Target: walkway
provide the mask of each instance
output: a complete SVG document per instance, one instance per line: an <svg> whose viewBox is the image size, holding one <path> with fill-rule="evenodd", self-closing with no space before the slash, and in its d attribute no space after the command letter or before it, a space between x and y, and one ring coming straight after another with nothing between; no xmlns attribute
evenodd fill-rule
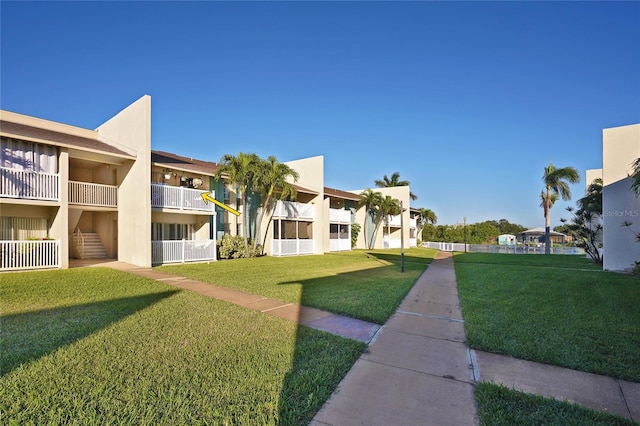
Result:
<svg viewBox="0 0 640 426"><path fill-rule="evenodd" d="M473 425L478 423L473 387L477 381L488 381L526 392L569 401L588 407L640 421L640 384L468 349L465 344L464 324L459 303L453 259L450 253L441 252L418 280L395 313L383 327L313 308L293 304L193 280L147 268L141 268L119 262L105 263L97 266L107 266L161 281L179 288L189 290L335 334L369 343L368 347L339 385L337 390L312 421L312 426L385 425L432 425Z"/></svg>

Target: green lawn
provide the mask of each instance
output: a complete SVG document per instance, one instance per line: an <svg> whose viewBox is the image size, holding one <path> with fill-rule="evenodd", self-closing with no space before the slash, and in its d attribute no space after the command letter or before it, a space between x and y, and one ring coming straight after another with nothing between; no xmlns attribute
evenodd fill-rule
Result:
<svg viewBox="0 0 640 426"><path fill-rule="evenodd" d="M475 393L479 408L480 426L543 425L574 426L588 425L593 426L621 426L638 424L629 420L606 413L590 410L577 405L515 391L502 386L488 383L479 383L475 389Z"/></svg>
<svg viewBox="0 0 640 426"><path fill-rule="evenodd" d="M282 257L264 257L207 263L161 266L158 270L281 300L313 307L383 325L393 313L421 273L425 270L437 252L426 248L413 248L405 251L405 273L400 273L400 250L378 250L372 251L356 250L349 252L326 254L322 256Z"/></svg>
<svg viewBox="0 0 640 426"><path fill-rule="evenodd" d="M455 264L468 344L473 348L510 355L518 358L536 361L638 382L640 376L640 281L629 275L589 270L584 258L572 256L514 255L472 253L455 255Z"/></svg>
<svg viewBox="0 0 640 426"><path fill-rule="evenodd" d="M0 283L0 347L0 414L3 424L132 424L140 425L213 424L307 424L365 348L364 344L296 325L290 322L184 291L179 291L165 284L125 273L99 268L59 271L3 274Z"/></svg>

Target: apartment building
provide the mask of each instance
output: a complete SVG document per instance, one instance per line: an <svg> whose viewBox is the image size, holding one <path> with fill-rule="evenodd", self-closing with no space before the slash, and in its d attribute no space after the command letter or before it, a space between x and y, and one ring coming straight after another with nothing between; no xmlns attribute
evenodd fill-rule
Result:
<svg viewBox="0 0 640 426"><path fill-rule="evenodd" d="M245 222L251 217L259 217L259 197L250 193L252 215L242 211L241 194L233 186L214 178L219 164L151 149L151 98L145 95L94 130L90 130L7 111L0 111L0 270L13 270L69 267L70 259L110 258L144 267L165 263L216 260L215 241L225 235L243 235L248 227L250 235L265 241L265 252L276 257L351 250L351 223L365 223L363 208L358 208L359 191L346 191L324 187L324 158L320 156L288 162L299 174L296 199L278 201L271 217L265 216L259 226ZM367 228L376 238L374 248L400 248L402 219L398 215L378 224L379 233ZM415 246L415 221L409 208L409 187L379 188L382 193L402 200L404 205L405 245ZM355 247L365 248L361 232ZM204 199L203 193L216 200L218 205ZM238 209L239 215L229 214Z"/></svg>

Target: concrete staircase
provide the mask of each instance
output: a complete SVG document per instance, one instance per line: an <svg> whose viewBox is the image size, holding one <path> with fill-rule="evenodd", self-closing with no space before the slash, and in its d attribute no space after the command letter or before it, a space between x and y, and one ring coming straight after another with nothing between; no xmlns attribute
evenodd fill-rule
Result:
<svg viewBox="0 0 640 426"><path fill-rule="evenodd" d="M81 259L97 259L108 258L107 253L101 242L97 233L85 233L80 234L76 233L73 234L73 243L76 249L77 257Z"/></svg>

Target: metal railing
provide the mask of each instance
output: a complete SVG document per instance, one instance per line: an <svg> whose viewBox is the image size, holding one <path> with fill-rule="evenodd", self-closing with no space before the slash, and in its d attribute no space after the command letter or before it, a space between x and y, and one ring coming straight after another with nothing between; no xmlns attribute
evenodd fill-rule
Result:
<svg viewBox="0 0 640 426"><path fill-rule="evenodd" d="M52 268L60 268L61 263L60 254L60 240L17 240L9 241L5 240L0 242L0 271Z"/></svg>
<svg viewBox="0 0 640 426"><path fill-rule="evenodd" d="M52 201L60 201L60 175L56 174L44 173L0 167L0 196L4 197L28 199Z"/></svg>
<svg viewBox="0 0 640 426"><path fill-rule="evenodd" d="M205 203L201 195L204 191L184 187L180 187L158 184L151 184L151 207L175 209L182 210L195 210L200 211L215 212L215 205L212 203Z"/></svg>
<svg viewBox="0 0 640 426"><path fill-rule="evenodd" d="M84 258L85 244L84 236L79 228L76 228L76 232L74 234L74 239L75 245L77 252L77 254L81 259Z"/></svg>
<svg viewBox="0 0 640 426"><path fill-rule="evenodd" d="M159 240L157 241L152 241L152 264L182 263L194 261L205 261L216 260L216 240Z"/></svg>
<svg viewBox="0 0 640 426"><path fill-rule="evenodd" d="M117 207L117 194L118 190L117 186L93 183L73 181L69 181L69 203L73 204L93 206L104 207Z"/></svg>
<svg viewBox="0 0 640 426"><path fill-rule="evenodd" d="M282 240L272 240L272 256L286 256L291 255L314 254L314 239L284 239Z"/></svg>
<svg viewBox="0 0 640 426"><path fill-rule="evenodd" d="M312 204L296 202L284 201L278 201L275 207L273 218L289 218L312 219L314 218L314 205Z"/></svg>

